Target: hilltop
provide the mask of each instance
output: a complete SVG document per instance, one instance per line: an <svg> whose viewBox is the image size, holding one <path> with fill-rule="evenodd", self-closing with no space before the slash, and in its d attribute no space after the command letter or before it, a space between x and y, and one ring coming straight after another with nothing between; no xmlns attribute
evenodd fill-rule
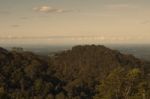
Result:
<svg viewBox="0 0 150 99"><path fill-rule="evenodd" d="M150 80L148 74L150 70L149 63L144 61L137 58L132 55L127 55L123 54L116 50L113 50L101 45L85 45L81 46L76 46L71 49L60 52L50 57L45 57L37 55L31 52L23 51L8 51L0 47L0 98L5 99L65 99L99 99L103 98L108 99L128 99L126 98L135 99L140 99L144 98L148 99L149 97ZM116 88L118 91L116 92Z"/></svg>

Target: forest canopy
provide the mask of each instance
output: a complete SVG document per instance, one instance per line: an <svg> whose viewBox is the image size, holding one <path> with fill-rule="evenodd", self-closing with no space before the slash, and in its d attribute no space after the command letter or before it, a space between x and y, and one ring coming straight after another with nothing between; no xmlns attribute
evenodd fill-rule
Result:
<svg viewBox="0 0 150 99"><path fill-rule="evenodd" d="M23 51L23 49L16 50L9 51L0 47L0 99L150 99L150 62L149 62L136 58L132 55L127 55L123 54L118 51L109 49L104 46L98 45L85 45L83 46L76 46L69 50L67 50L57 53L50 57L46 56L40 56L28 51Z"/></svg>

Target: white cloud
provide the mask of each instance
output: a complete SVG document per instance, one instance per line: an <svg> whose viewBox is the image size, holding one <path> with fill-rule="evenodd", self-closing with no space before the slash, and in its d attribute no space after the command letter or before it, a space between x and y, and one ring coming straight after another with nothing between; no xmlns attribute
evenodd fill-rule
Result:
<svg viewBox="0 0 150 99"><path fill-rule="evenodd" d="M46 13L60 13L69 12L69 10L62 9L58 8L54 8L50 6L40 6L42 7L37 7L33 8L34 11Z"/></svg>

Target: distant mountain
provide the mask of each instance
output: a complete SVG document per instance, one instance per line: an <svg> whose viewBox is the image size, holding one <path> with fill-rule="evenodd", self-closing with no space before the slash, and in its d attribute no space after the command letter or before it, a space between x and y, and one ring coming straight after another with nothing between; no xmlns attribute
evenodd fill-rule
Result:
<svg viewBox="0 0 150 99"><path fill-rule="evenodd" d="M104 46L98 45L99 46L93 45L86 45L82 46L76 46L71 49L56 53L56 54L50 57L45 57L37 55L31 52L14 50L12 51L8 51L0 47L0 98L5 99L103 99L102 97L107 96L105 99L123 99L126 97L133 99L131 96L137 96L136 93L139 93L139 87L136 87L145 81L147 85L146 89L142 89L145 93L145 97L150 97L147 95L150 90L148 90L150 86L149 80L150 63L141 60L131 55L125 55L116 50L112 50ZM117 92L117 97L112 95L116 94L114 90L121 82L120 88L125 88ZM100 91L105 88L110 93L100 94L98 88L100 85ZM131 87L128 94L124 89L129 88L127 87ZM107 87L101 88L101 84L105 84ZM143 96L138 95L139 98L133 98L136 99L142 99ZM115 87L110 90L109 86L115 86ZM119 82L115 83L119 78ZM137 84L132 85L131 82ZM107 94L110 94L108 98ZM107 83L103 83L107 81ZM126 88L123 87L126 86Z"/></svg>
<svg viewBox="0 0 150 99"><path fill-rule="evenodd" d="M54 60L54 64L53 64L56 71L59 71L60 76L65 76L67 80L68 79L74 79L80 77L79 75L85 75L83 74L87 72L90 73L92 72L96 75L94 76L99 75L102 73L102 75L103 77L105 72L106 74L114 68L121 66L127 68L142 68L143 64L144 66L144 61L140 60L141 59L136 58L132 55L128 55L122 54L118 51L116 50L112 50L104 46L98 45L100 46L92 45L86 45L84 46L76 46L74 47L70 50L63 51L55 55L55 57L51 58Z"/></svg>
<svg viewBox="0 0 150 99"><path fill-rule="evenodd" d="M133 68L140 68L144 74L144 66L147 64L143 61L138 59L131 55L125 55L116 50L112 50L104 46L98 45L100 46L92 45L86 45L84 46L76 46L74 47L70 50L64 51L57 54L52 58L53 60L53 67L52 67L56 73L55 72L55 76L56 76L60 79L68 82L69 83L65 86L66 90L71 91L70 87L71 88L78 86L86 85L86 90L88 95L92 95L94 94L93 91L95 87L99 82L98 81L103 79L114 69L118 67L122 67L126 69L126 71ZM92 92L89 91L93 90L92 91Z"/></svg>

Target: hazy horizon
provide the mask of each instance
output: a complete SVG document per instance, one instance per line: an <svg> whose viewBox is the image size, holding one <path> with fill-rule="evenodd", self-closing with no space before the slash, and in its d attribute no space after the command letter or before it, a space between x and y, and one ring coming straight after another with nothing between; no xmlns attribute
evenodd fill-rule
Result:
<svg viewBox="0 0 150 99"><path fill-rule="evenodd" d="M102 44L132 44L149 44L150 40L150 12L149 14L150 8L150 1L146 0L113 0L109 1L103 0L0 0L0 29L1 27L0 34L0 44L39 44L37 43L44 44L98 44L99 42Z"/></svg>

